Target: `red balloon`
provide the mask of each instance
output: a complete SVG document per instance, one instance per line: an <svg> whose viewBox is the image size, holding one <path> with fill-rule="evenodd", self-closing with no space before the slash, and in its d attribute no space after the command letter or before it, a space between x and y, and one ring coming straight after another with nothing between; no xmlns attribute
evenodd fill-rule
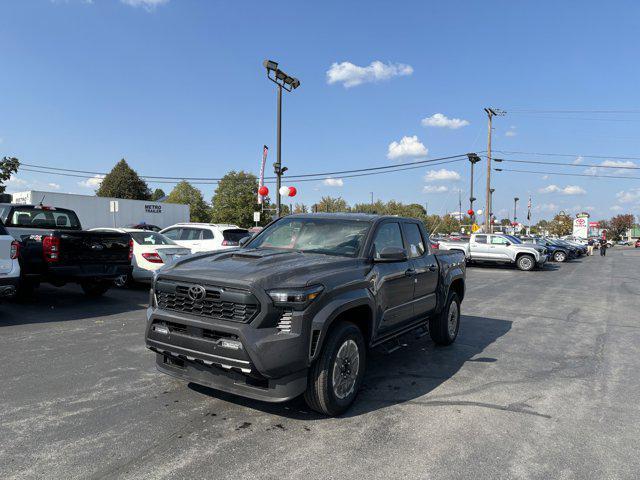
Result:
<svg viewBox="0 0 640 480"><path fill-rule="evenodd" d="M474 213L475 212L471 209L470 209L467 211L468 215L472 216Z"/></svg>
<svg viewBox="0 0 640 480"><path fill-rule="evenodd" d="M264 196L268 195L269 191L268 187L267 187L263 185L263 186L260 187L258 191L259 195Z"/></svg>
<svg viewBox="0 0 640 480"><path fill-rule="evenodd" d="M297 189L295 187L291 186L289 188L289 196L292 197L296 195L297 193Z"/></svg>

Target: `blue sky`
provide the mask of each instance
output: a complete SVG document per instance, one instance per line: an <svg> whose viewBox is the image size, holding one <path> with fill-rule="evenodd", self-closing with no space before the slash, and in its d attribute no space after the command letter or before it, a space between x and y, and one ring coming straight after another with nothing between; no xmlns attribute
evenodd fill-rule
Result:
<svg viewBox="0 0 640 480"><path fill-rule="evenodd" d="M123 156L140 174L220 177L230 169L258 172L262 144L271 146L269 165L275 158L275 88L266 78L261 62L270 57L303 82L300 88L284 98L283 161L292 174L361 168L483 150L487 147L485 106L496 106L509 112L494 121L494 150L600 155L606 159L582 159L583 163L601 163L611 156L640 156L640 114L525 114L517 110L638 110L640 5L636 2L555 1L361 2L298 2L162 0L9 0L0 3L2 73L0 80L0 155L13 155L28 163L92 171L107 171ZM586 209L600 219L618 212L638 213L640 197L639 181L505 173L494 174L494 210L500 218L511 212L514 195L521 198L520 218L531 194L537 219L563 209L573 212ZM468 192L468 161L424 169L343 180L342 185L288 182L300 191L295 200L311 204L324 195L342 196L350 203L369 201L371 191L377 199L427 203L434 214L457 210L459 188L466 211ZM82 179L23 172L9 184L12 191L32 188L91 194L93 187L80 185ZM582 173L586 168L509 164L511 168ZM557 158L511 155L515 158L571 162L575 157ZM477 178L476 197L484 204L484 173ZM601 171L606 174L634 174L632 170ZM204 195L210 200L214 186L203 186Z"/></svg>

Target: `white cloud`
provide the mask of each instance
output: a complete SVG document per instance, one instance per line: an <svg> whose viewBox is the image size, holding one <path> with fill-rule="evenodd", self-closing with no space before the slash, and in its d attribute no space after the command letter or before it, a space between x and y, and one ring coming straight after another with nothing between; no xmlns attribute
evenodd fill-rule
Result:
<svg viewBox="0 0 640 480"><path fill-rule="evenodd" d="M605 160L601 162L599 167L590 167L585 169L584 172L585 174L594 175L600 174L611 175L620 174L624 175L636 172L632 169L637 166L634 162L628 160L624 161L620 160ZM601 167L618 167L616 168L599 168Z"/></svg>
<svg viewBox="0 0 640 480"><path fill-rule="evenodd" d="M560 209L559 205L552 203L545 203L537 205L533 206L533 211L540 212L556 212L560 210Z"/></svg>
<svg viewBox="0 0 640 480"><path fill-rule="evenodd" d="M414 69L409 65L399 63L395 64L390 63L386 64L380 61L374 61L369 65L365 67L356 65L350 62L333 63L329 70L326 72L327 84L342 83L345 88L353 87L365 83L375 82L387 80L393 77L411 75Z"/></svg>
<svg viewBox="0 0 640 480"><path fill-rule="evenodd" d="M517 134L516 130L516 126L512 126L509 128L510 129L506 131L505 136L510 137L515 137Z"/></svg>
<svg viewBox="0 0 640 480"><path fill-rule="evenodd" d="M572 164L577 165L582 163L584 159L583 158L582 156L578 156L577 158L573 160Z"/></svg>
<svg viewBox="0 0 640 480"><path fill-rule="evenodd" d="M82 181L78 182L78 185L86 188L95 189L99 187L103 180L105 176L103 175L96 175L92 177Z"/></svg>
<svg viewBox="0 0 640 480"><path fill-rule="evenodd" d="M47 187L53 190L58 190L62 187L59 184L55 183L46 183Z"/></svg>
<svg viewBox="0 0 640 480"><path fill-rule="evenodd" d="M549 175L544 175L541 177L543 180L547 180L549 177Z"/></svg>
<svg viewBox="0 0 640 480"><path fill-rule="evenodd" d="M169 0L120 0L122 4L128 5L134 7L142 7L150 11L154 9L158 6L165 4L169 2Z"/></svg>
<svg viewBox="0 0 640 480"><path fill-rule="evenodd" d="M632 203L640 200L640 188L633 188L627 191L621 191L616 194L617 201L620 203Z"/></svg>
<svg viewBox="0 0 640 480"><path fill-rule="evenodd" d="M417 136L405 136L398 142L394 141L389 144L387 157L390 159L396 159L404 157L417 157L426 156L428 153L428 149L419 141Z"/></svg>
<svg viewBox="0 0 640 480"><path fill-rule="evenodd" d="M550 193L559 193L565 195L577 195L586 194L586 190L579 186L573 185L568 185L563 188L558 186L554 184L551 184L543 188L539 189L539 193L545 194Z"/></svg>
<svg viewBox="0 0 640 480"><path fill-rule="evenodd" d="M444 193L448 191L448 187L443 185L427 185L423 187L423 192L426 193Z"/></svg>
<svg viewBox="0 0 640 480"><path fill-rule="evenodd" d="M444 168L439 170L431 170L426 174L424 178L426 182L443 181L458 181L461 177L459 173L454 171L445 169Z"/></svg>
<svg viewBox="0 0 640 480"><path fill-rule="evenodd" d="M444 114L440 113L436 113L430 117L427 117L421 120L422 126L433 127L445 128L454 129L458 129L469 125L471 123L466 120L455 118L447 118Z"/></svg>
<svg viewBox="0 0 640 480"><path fill-rule="evenodd" d="M614 205L610 207L610 210L616 212L622 211L623 209L624 208L619 205Z"/></svg>
<svg viewBox="0 0 640 480"><path fill-rule="evenodd" d="M323 180L323 185L327 186L336 187L342 187L344 184L343 179L338 178L338 179L331 178L327 178Z"/></svg>

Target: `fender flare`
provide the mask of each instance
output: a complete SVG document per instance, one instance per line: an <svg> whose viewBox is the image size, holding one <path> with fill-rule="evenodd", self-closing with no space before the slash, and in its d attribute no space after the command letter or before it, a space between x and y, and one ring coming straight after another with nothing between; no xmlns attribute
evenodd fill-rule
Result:
<svg viewBox="0 0 640 480"><path fill-rule="evenodd" d="M347 291L337 295L315 314L311 324L311 341L313 341L313 332L320 331L316 346L312 353L310 344L309 356L310 362L316 359L321 350L329 330L340 314L350 309L364 306L368 307L371 313L371 317L369 320L369 331L374 332L375 314L375 301L371 292L366 287L354 290ZM365 339L367 346L370 344L371 338Z"/></svg>

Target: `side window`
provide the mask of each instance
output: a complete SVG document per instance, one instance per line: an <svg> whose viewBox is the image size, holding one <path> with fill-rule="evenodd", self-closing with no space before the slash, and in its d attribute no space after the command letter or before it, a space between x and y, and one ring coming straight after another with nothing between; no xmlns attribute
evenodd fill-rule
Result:
<svg viewBox="0 0 640 480"><path fill-rule="evenodd" d="M475 240L476 243L480 243L485 244L487 243L487 236L485 235L476 235Z"/></svg>
<svg viewBox="0 0 640 480"><path fill-rule="evenodd" d="M201 238L205 240L210 240L214 238L214 235L212 231L210 230L202 230L202 236Z"/></svg>
<svg viewBox="0 0 640 480"><path fill-rule="evenodd" d="M374 254L375 258L379 258L382 250L387 247L391 247L404 248L400 227L399 223L387 223L382 225L377 232L374 241Z"/></svg>
<svg viewBox="0 0 640 480"><path fill-rule="evenodd" d="M198 240L200 239L201 231L200 229L188 228L183 228L180 236L180 240Z"/></svg>
<svg viewBox="0 0 640 480"><path fill-rule="evenodd" d="M409 246L409 257L413 258L422 256L426 250L424 241L418 225L414 223L405 223L405 230L407 238L407 242Z"/></svg>
<svg viewBox="0 0 640 480"><path fill-rule="evenodd" d="M492 236L491 239L491 244L498 245L505 245L507 242L507 240L503 237L496 236Z"/></svg>
<svg viewBox="0 0 640 480"><path fill-rule="evenodd" d="M175 228L166 231L162 234L164 235L172 240L178 240L180 237L181 228Z"/></svg>

